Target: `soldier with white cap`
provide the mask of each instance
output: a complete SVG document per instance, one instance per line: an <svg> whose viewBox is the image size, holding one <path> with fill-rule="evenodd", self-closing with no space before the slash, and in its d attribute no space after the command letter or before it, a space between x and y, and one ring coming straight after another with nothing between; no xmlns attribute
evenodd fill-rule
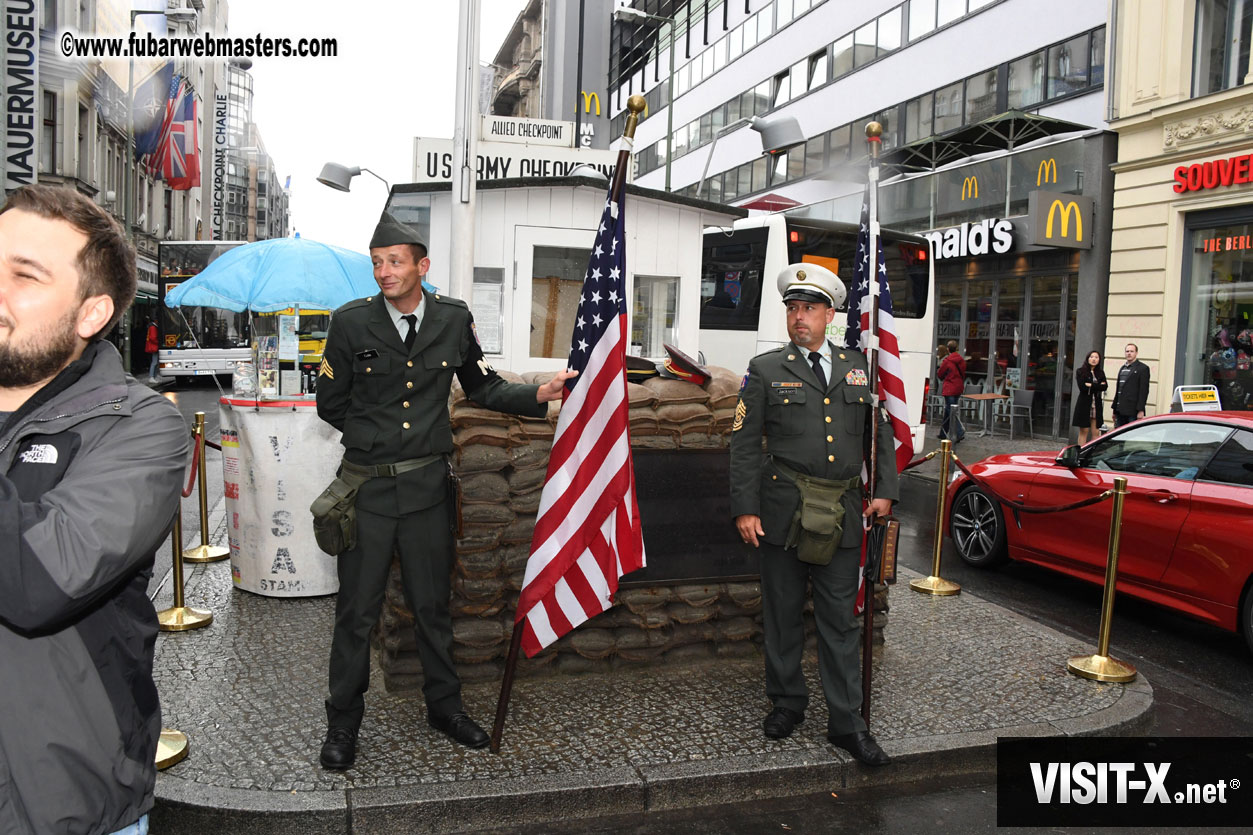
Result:
<svg viewBox="0 0 1253 835"><path fill-rule="evenodd" d="M869 734L859 711L861 702L858 620L854 615L863 529L861 516L888 515L899 492L890 427L879 429L877 497L863 513L860 474L869 442L872 396L867 357L859 351L835 347L826 337L826 329L847 297L844 284L833 272L815 263L799 263L784 268L777 281L785 306L790 344L754 357L742 384L730 446L732 512L742 539L760 550L767 693L774 707L762 726L767 737L786 738L803 719L808 699L801 663L804 635L803 606L807 581L812 584L821 678L828 707L828 739L867 765L886 765L891 761Z"/></svg>

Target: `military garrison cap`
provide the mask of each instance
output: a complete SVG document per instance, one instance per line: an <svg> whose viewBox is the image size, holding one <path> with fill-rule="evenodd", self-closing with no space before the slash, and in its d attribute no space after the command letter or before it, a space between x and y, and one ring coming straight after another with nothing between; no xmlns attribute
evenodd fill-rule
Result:
<svg viewBox="0 0 1253 835"><path fill-rule="evenodd" d="M415 228L401 222L389 212L384 211L375 229L369 244L369 249L404 244L420 244L424 249L428 249L426 242L421 237Z"/></svg>
<svg viewBox="0 0 1253 835"><path fill-rule="evenodd" d="M834 308L839 308L844 304L847 294L844 284L835 273L819 264L806 262L788 265L780 273L777 280L778 288L784 302L795 299L825 303Z"/></svg>

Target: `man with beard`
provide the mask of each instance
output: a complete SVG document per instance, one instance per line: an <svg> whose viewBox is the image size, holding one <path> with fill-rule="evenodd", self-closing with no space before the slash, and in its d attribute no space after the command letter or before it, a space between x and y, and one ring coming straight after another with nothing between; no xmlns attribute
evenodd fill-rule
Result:
<svg viewBox="0 0 1253 835"><path fill-rule="evenodd" d="M176 508L189 445L187 428L174 406L124 373L118 351L103 338L133 300L136 286L135 255L117 223L91 201L69 189L29 186L14 191L0 210L0 544L0 811L0 832L145 833L155 785L155 752L162 723L152 669L157 620L147 592L156 550L168 532Z"/></svg>

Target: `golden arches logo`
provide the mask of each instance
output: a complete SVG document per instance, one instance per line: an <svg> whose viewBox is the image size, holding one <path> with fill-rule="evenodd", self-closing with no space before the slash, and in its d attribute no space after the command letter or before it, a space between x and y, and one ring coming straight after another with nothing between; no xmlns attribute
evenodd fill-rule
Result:
<svg viewBox="0 0 1253 835"><path fill-rule="evenodd" d="M977 176L969 176L964 178L962 187L961 200L965 201L968 197L972 197L976 199L979 197L979 192Z"/></svg>
<svg viewBox="0 0 1253 835"><path fill-rule="evenodd" d="M1068 235L1068 228L1070 216L1073 210L1076 224L1075 242L1083 242L1083 228L1082 213L1076 201L1070 201L1064 204L1061 200L1053 200L1048 211L1045 229L1045 237L1049 239L1054 237L1053 233L1054 213L1060 211L1060 235L1064 240Z"/></svg>
<svg viewBox="0 0 1253 835"><path fill-rule="evenodd" d="M1057 166L1055 158L1048 158L1040 163L1038 167L1037 178L1037 187L1049 182L1057 183ZM1051 180L1048 178L1051 172Z"/></svg>
<svg viewBox="0 0 1253 835"><path fill-rule="evenodd" d="M593 92L581 91L584 110L585 113L590 113L593 102L595 106L595 115L600 117L601 113L600 99L597 92Z"/></svg>

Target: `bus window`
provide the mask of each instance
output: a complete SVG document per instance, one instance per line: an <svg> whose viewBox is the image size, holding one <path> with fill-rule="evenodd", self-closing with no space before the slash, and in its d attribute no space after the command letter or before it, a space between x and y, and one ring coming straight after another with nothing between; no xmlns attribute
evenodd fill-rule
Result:
<svg viewBox="0 0 1253 835"><path fill-rule="evenodd" d="M929 275L926 246L909 241L894 240L889 233L883 238L883 248L891 291L895 319L920 319L926 315L929 289ZM854 226L851 232L840 229L805 226L789 222L788 227L788 264L809 260L829 266L833 260L839 264L838 274L846 287L851 288L856 257L856 235Z"/></svg>
<svg viewBox="0 0 1253 835"><path fill-rule="evenodd" d="M734 231L729 235L720 230L705 234L701 288L701 307L700 328L707 329L756 331L758 324L762 290L761 286L769 230L760 228Z"/></svg>

